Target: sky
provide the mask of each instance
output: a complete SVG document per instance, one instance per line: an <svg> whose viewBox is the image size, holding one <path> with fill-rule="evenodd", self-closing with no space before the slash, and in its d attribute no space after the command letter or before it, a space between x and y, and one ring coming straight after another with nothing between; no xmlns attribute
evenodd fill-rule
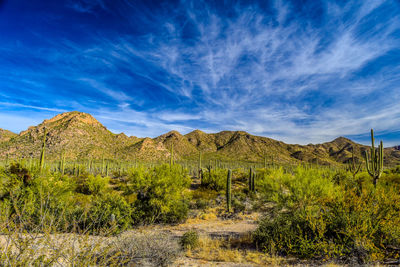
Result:
<svg viewBox="0 0 400 267"><path fill-rule="evenodd" d="M226 130L240 130L290 143L306 144L328 142L342 135L364 144L370 144L369 130L374 128L377 139L383 140L385 146L400 145L400 4L399 0L307 1L230 1L224 0L202 1L57 0L0 0L0 127L17 133L63 112L75 110L91 114L113 132L142 137L155 137L171 130L177 130L184 134L198 128L208 133Z"/></svg>

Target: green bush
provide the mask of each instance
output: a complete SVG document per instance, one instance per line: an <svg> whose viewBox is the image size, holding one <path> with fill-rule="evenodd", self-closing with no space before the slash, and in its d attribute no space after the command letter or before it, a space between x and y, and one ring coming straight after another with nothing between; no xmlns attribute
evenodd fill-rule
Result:
<svg viewBox="0 0 400 267"><path fill-rule="evenodd" d="M90 174L82 174L77 178L77 183L76 192L89 195L95 195L104 193L109 190L107 190L109 185L110 179L109 177L102 177L99 175L95 176Z"/></svg>
<svg viewBox="0 0 400 267"><path fill-rule="evenodd" d="M180 240L180 245L185 249L195 249L199 244L199 236L197 232L195 231L189 231L184 233Z"/></svg>
<svg viewBox="0 0 400 267"><path fill-rule="evenodd" d="M129 177L131 185L127 187L126 195L136 191L136 200L133 204L134 209L133 216L135 223L145 223L145 224L158 222L169 223L176 223L185 220L188 214L189 196L187 190L189 188L191 181L186 171L182 169L178 164L171 167L168 165L161 165L148 170L140 169L134 170Z"/></svg>
<svg viewBox="0 0 400 267"><path fill-rule="evenodd" d="M263 218L253 236L255 242L258 247L270 253L277 253L283 255L293 255L303 258L340 258L355 259L360 263L371 261L380 260L386 257L399 257L398 252L389 255L385 248L389 246L400 247L400 220L398 215L400 211L400 193L396 190L381 186L375 190L370 180L359 187L354 183L354 187L350 187L351 183L341 181L338 185L334 178L335 173L323 170L297 168L293 174L280 172L275 176L264 182L265 192L271 195L269 199L274 201L276 205L272 215Z"/></svg>
<svg viewBox="0 0 400 267"><path fill-rule="evenodd" d="M116 193L109 193L94 197L89 210L85 215L84 220L80 223L83 223L82 228L88 230L93 233L99 233L105 230L106 232L116 233L126 229L131 225L132 221L131 216L132 210L130 206L126 202L123 197Z"/></svg>
<svg viewBox="0 0 400 267"><path fill-rule="evenodd" d="M211 169L211 172L207 171L203 173L203 175L202 186L216 191L220 191L226 188L226 181L227 171L223 169Z"/></svg>

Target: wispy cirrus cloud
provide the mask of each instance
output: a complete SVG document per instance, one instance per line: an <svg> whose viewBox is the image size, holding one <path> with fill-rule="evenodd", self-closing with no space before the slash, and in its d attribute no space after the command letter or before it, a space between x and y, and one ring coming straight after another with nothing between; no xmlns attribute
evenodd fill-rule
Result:
<svg viewBox="0 0 400 267"><path fill-rule="evenodd" d="M102 0L72 0L74 1L69 1L66 6L76 11L76 12L85 13L95 13L95 10L99 8L105 10L107 9L104 1Z"/></svg>
<svg viewBox="0 0 400 267"><path fill-rule="evenodd" d="M39 42L34 50L29 42L19 43L17 53L13 42L0 44L1 57L8 64L0 65L0 77L4 77L1 85L6 89L8 100L27 106L37 106L38 99L46 99L47 105L62 110L77 109L92 113L114 130L141 136L155 136L171 129L180 129L185 132L198 128L208 131L243 130L293 143L324 142L341 135L360 136L373 127L382 134L400 131L397 122L400 118L397 104L400 99L400 49L400 4L395 1L354 1L343 3L332 1L315 2L273 1L267 5L262 1L244 4L238 2L216 3L205 1L182 1L178 3L161 4L121 1L107 4L101 0L65 2L66 9L93 14L103 22L82 19L65 28L61 36L55 32L49 37L40 29L32 29L34 42ZM400 137L391 139L392 144L400 141ZM21 99L21 92L29 96ZM107 11L106 16L99 11Z"/></svg>

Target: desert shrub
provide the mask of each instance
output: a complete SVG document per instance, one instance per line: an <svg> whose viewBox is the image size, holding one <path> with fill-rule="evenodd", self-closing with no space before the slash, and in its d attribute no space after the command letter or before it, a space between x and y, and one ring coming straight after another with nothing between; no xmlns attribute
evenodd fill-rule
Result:
<svg viewBox="0 0 400 267"><path fill-rule="evenodd" d="M223 190L226 186L226 183L227 171L223 169L211 169L211 172L207 171L203 173L203 177L202 184L203 187L211 189L217 191Z"/></svg>
<svg viewBox="0 0 400 267"><path fill-rule="evenodd" d="M232 169L232 173L236 174L235 175L233 178L233 181L247 182L248 176L248 170L244 168L237 168L233 170Z"/></svg>
<svg viewBox="0 0 400 267"><path fill-rule="evenodd" d="M79 193L90 195L90 194L95 195L99 194L104 193L107 191L109 184L110 180L109 177L102 177L99 175L95 176L90 174L82 174L78 177L77 181L76 192Z"/></svg>
<svg viewBox="0 0 400 267"><path fill-rule="evenodd" d="M232 201L233 212L234 211L236 213L244 212L246 208L246 207L243 200L239 199L236 197L234 197Z"/></svg>
<svg viewBox="0 0 400 267"><path fill-rule="evenodd" d="M16 176L12 174L7 174L0 179L6 186L2 187L2 196L1 201L2 205L8 212L11 222L19 224L24 224L26 229L31 229L39 230L38 226L51 226L53 230L62 229L69 223L69 217L71 211L75 209L73 192L74 184L68 177L63 179L52 177L35 177L29 184L25 184Z"/></svg>
<svg viewBox="0 0 400 267"><path fill-rule="evenodd" d="M46 175L38 176L31 180L28 184L24 184L22 176L8 172L0 173L1 195L0 203L5 212L7 210L7 217L3 213L2 221L7 221L16 225L22 225L26 230L33 231L65 231L67 232L79 230L84 232L97 233L107 228L112 227L116 231L127 228L131 223L131 208L125 201L123 197L116 193L108 192L108 179L97 176L89 175L78 181L73 177L57 175ZM87 194L79 193L83 192Z"/></svg>
<svg viewBox="0 0 400 267"><path fill-rule="evenodd" d="M114 258L116 263L117 263L129 266L167 266L173 262L179 255L181 250L177 242L169 236L165 234L155 234L145 233L147 234L134 235L123 237L110 244L111 249L101 255L106 258Z"/></svg>
<svg viewBox="0 0 400 267"><path fill-rule="evenodd" d="M89 210L85 215L84 218L81 222L81 228L86 230L92 233L100 233L105 230L112 233L116 233L126 229L130 226L132 221L131 216L131 207L126 202L123 197L116 193L106 193L108 194L101 195L94 197Z"/></svg>
<svg viewBox="0 0 400 267"><path fill-rule="evenodd" d="M66 266L167 266L172 263L181 252L178 243L169 236L165 234L139 234L120 237L107 237L107 238L85 234L58 235L56 238L47 231L39 234L26 234L26 230L22 227L11 227L6 224L0 224L0 232L3 233L2 238L2 246L0 250L0 266L51 266L55 265Z"/></svg>
<svg viewBox="0 0 400 267"><path fill-rule="evenodd" d="M398 174L395 168L394 170L396 171L391 171L387 173L383 174L379 182L382 185L388 187L395 187L399 189L400 189L400 171Z"/></svg>
<svg viewBox="0 0 400 267"><path fill-rule="evenodd" d="M275 194L280 191L281 187L281 183L279 182L282 178L286 174L283 168L280 168L276 169L268 169L265 171L261 172L257 175L257 179L255 179L255 188L256 186L258 192L262 195L262 197L261 201L268 202L268 201L272 201Z"/></svg>
<svg viewBox="0 0 400 267"><path fill-rule="evenodd" d="M185 249L195 249L199 244L199 234L195 231L191 230L193 231L188 231L184 233L182 237L180 239L180 245Z"/></svg>
<svg viewBox="0 0 400 267"><path fill-rule="evenodd" d="M153 223L157 222L172 223L180 222L186 218L188 213L189 197L187 190L190 185L190 178L187 173L180 166L176 165L171 167L168 165L161 165L147 170L139 169L132 172L129 177L130 181L126 194L136 192L137 196L133 204L134 209L133 216L135 223Z"/></svg>
<svg viewBox="0 0 400 267"><path fill-rule="evenodd" d="M348 172L344 170L340 170L338 171L337 171L333 174L332 179L333 182L338 185L347 184L351 183L352 182L352 178L349 172Z"/></svg>
<svg viewBox="0 0 400 267"><path fill-rule="evenodd" d="M195 199L194 205L191 206L191 208L198 209L206 209L209 205L209 201L202 199L197 199L196 201Z"/></svg>
<svg viewBox="0 0 400 267"><path fill-rule="evenodd" d="M95 176L91 175L90 174L86 182L87 184L88 190L91 194L95 195L99 194L104 193L107 191L109 183L109 178L107 177L102 177L99 175Z"/></svg>
<svg viewBox="0 0 400 267"><path fill-rule="evenodd" d="M347 259L355 259L360 263L382 259L388 256L384 251L387 246L399 247L400 243L400 220L398 216L400 209L400 196L398 191L380 186L375 190L371 184L366 183L360 188L356 186L351 188L348 183L337 184L333 178L335 173L318 170L297 168L293 174L282 174L269 181L267 192L273 196L269 198L275 201L276 207L271 215L266 217L260 221L259 227L254 233L253 237L257 246L266 251L283 255L293 255L303 258L339 258L345 255ZM279 188L274 193L273 188ZM399 256L394 252L393 257Z"/></svg>

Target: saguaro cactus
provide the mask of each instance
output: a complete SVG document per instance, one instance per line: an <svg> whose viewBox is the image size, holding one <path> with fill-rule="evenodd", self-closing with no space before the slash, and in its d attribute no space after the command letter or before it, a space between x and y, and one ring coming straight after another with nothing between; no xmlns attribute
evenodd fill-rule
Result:
<svg viewBox="0 0 400 267"><path fill-rule="evenodd" d="M200 174L202 167L202 158L201 151L199 151L198 167L198 169L199 178L201 178Z"/></svg>
<svg viewBox="0 0 400 267"><path fill-rule="evenodd" d="M369 156L367 151L365 152L365 156L366 168L369 174L373 179L373 183L376 188L377 181L380 177L383 171L383 143L381 140L379 145L377 150L376 150L374 145L375 141L373 133L373 129L371 129L371 141L372 145L370 151L371 156Z"/></svg>
<svg viewBox="0 0 400 267"><path fill-rule="evenodd" d="M254 169L250 168L249 175L248 186L250 187L248 188L250 193L252 190L252 184L253 174L253 170Z"/></svg>
<svg viewBox="0 0 400 267"><path fill-rule="evenodd" d="M171 168L174 163L174 157L173 144L171 144L170 159L170 164Z"/></svg>
<svg viewBox="0 0 400 267"><path fill-rule="evenodd" d="M42 147L41 153L40 157L39 168L40 173L42 173L44 165L45 157L46 138L47 134L47 130L48 129L44 128L44 133Z"/></svg>
<svg viewBox="0 0 400 267"><path fill-rule="evenodd" d="M251 182L251 191L254 192L255 192L255 183L256 173L257 172L253 171Z"/></svg>
<svg viewBox="0 0 400 267"><path fill-rule="evenodd" d="M229 168L227 177L226 194L227 210L229 213L231 210L231 184L232 172Z"/></svg>

